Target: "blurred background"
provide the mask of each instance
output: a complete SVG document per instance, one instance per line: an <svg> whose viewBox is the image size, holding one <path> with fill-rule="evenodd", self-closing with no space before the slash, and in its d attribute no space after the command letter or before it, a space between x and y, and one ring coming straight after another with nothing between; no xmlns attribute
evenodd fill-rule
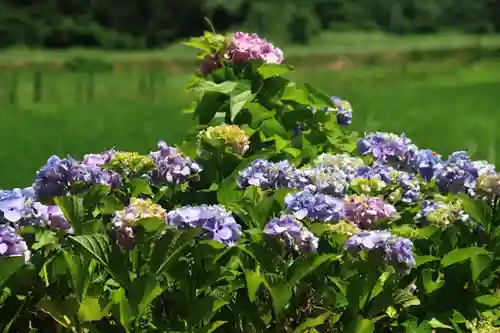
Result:
<svg viewBox="0 0 500 333"><path fill-rule="evenodd" d="M500 0L8 0L0 1L0 188L29 186L37 169L53 154L64 155L70 153L76 157L114 147L146 153L154 148L159 138L171 143L179 142L192 123L191 116L181 112L189 105L190 96L183 91L188 77L197 67L193 51L178 43L209 29L204 18L209 18L218 31L240 30L260 33L284 50L286 62L297 67L296 79L313 83L328 93L349 100L354 108L353 128L359 132L380 131L405 132L418 146L430 148L444 155L456 150L466 150L475 158L498 162L500 154L500 51Z"/></svg>

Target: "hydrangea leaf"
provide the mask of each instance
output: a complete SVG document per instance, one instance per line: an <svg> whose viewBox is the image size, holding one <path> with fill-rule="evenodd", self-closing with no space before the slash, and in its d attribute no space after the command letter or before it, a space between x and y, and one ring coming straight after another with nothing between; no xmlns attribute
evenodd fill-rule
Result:
<svg viewBox="0 0 500 333"><path fill-rule="evenodd" d="M258 72L260 75L264 80L270 78L274 76L278 76L283 74L291 72L294 70L292 66L283 64L264 64L258 68Z"/></svg>
<svg viewBox="0 0 500 333"><path fill-rule="evenodd" d="M288 285L293 286L302 280L303 278L312 273L317 269L323 264L327 262L339 260L341 257L341 255L331 254L327 254L323 255L315 255L307 257L303 257L296 259L292 265L289 269Z"/></svg>
<svg viewBox="0 0 500 333"><path fill-rule="evenodd" d="M0 290L9 279L13 275L24 266L25 262L25 258L21 256L15 257L0 257Z"/></svg>
<svg viewBox="0 0 500 333"><path fill-rule="evenodd" d="M446 254L441 261L441 265L443 268L479 255L486 255L490 253L483 248L477 247L469 247L467 248L462 248L453 250Z"/></svg>

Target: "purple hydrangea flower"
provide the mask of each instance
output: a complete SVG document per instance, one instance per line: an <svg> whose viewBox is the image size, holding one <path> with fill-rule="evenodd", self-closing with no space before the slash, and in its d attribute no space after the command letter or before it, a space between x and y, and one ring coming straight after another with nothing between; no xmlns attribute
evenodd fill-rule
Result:
<svg viewBox="0 0 500 333"><path fill-rule="evenodd" d="M115 152L114 150L110 150L102 153L94 154L88 154L84 155L82 162L84 164L89 165L100 166L104 164L108 164L114 156Z"/></svg>
<svg viewBox="0 0 500 333"><path fill-rule="evenodd" d="M346 126L351 124L352 122L352 115L353 111L351 106L349 102L344 100L342 100L338 97L336 96L332 96L331 99L334 104L335 105L337 110L337 114L336 115L338 124L342 126Z"/></svg>
<svg viewBox="0 0 500 333"><path fill-rule="evenodd" d="M343 212L345 220L349 221L357 225L359 228L364 229L370 228L373 223L379 220L394 218L398 216L396 209L391 205L379 198L360 195L361 196L354 195L346 198L346 201Z"/></svg>
<svg viewBox="0 0 500 333"><path fill-rule="evenodd" d="M292 194L288 194L285 198L285 207L287 211L293 214L296 218L301 219L307 218L311 221L331 222L338 221L342 216L344 202L331 196L322 194L314 194L306 190Z"/></svg>
<svg viewBox="0 0 500 333"><path fill-rule="evenodd" d="M402 171L397 179L398 188L395 192L400 196L400 200L405 203L409 203L411 204L415 203L419 200L421 195L420 188L420 184L418 178L412 175Z"/></svg>
<svg viewBox="0 0 500 333"><path fill-rule="evenodd" d="M253 60L262 60L268 64L281 64L284 60L284 55L282 51L271 43L256 34L250 34L242 32L236 32L234 35L228 50L226 57L230 59L235 63L244 63Z"/></svg>
<svg viewBox="0 0 500 333"><path fill-rule="evenodd" d="M15 229L9 226L5 225L0 225L0 256L6 257L10 257L23 256L27 262L30 257L30 251L29 251L26 243L20 235L16 233Z"/></svg>
<svg viewBox="0 0 500 333"><path fill-rule="evenodd" d="M281 161L276 163L261 159L258 159L253 161L251 165L243 170L239 173L237 181L240 188L246 188L250 186L257 186L263 189L293 188L297 188L306 181L295 167L287 161Z"/></svg>
<svg viewBox="0 0 500 333"><path fill-rule="evenodd" d="M305 183L301 184L301 188L314 193L318 192L319 193L329 194L334 196L341 197L345 196L349 186L348 175L341 170L331 167L325 167L313 166L313 167L302 169L301 172L304 178L308 181Z"/></svg>
<svg viewBox="0 0 500 333"><path fill-rule="evenodd" d="M387 263L398 267L409 268L416 264L412 253L413 243L409 239L398 237L387 231L375 230L373 231L364 231L358 234L352 236L346 241L345 246L346 250L353 253L358 253L362 251L366 251L378 257Z"/></svg>
<svg viewBox="0 0 500 333"><path fill-rule="evenodd" d="M206 232L206 236L211 239L222 243L228 246L234 245L240 238L242 234L240 225L235 220L231 213L222 206L218 205L202 205L200 206L186 206L170 211L167 215L168 219L168 223L179 228L201 228Z"/></svg>
<svg viewBox="0 0 500 333"><path fill-rule="evenodd" d="M403 134L399 136L391 133L377 132L368 134L362 139L358 141L357 148L359 153L363 155L371 154L374 158L376 163L384 164L387 163L393 163L394 165L405 169L410 167L410 163L413 159L419 149Z"/></svg>
<svg viewBox="0 0 500 333"><path fill-rule="evenodd" d="M89 186L97 184L101 184L115 188L121 186L121 177L113 171L104 169L92 164L86 164L80 163L69 156L65 159L61 159L55 155L48 159L48 163L37 172L33 187L38 199L45 197L62 196L67 195L73 183L80 182L84 185Z"/></svg>
<svg viewBox="0 0 500 333"><path fill-rule="evenodd" d="M151 180L156 185L164 185L185 183L191 176L198 173L202 170L200 166L189 158L184 156L176 149L167 145L165 141L158 141L158 151L152 152L148 155L156 166L156 169L151 172Z"/></svg>
<svg viewBox="0 0 500 333"><path fill-rule="evenodd" d="M420 174L425 181L429 181L435 178L436 176L443 167L443 162L440 155L437 154L431 150L426 149L424 150L419 150L411 162L414 170Z"/></svg>
<svg viewBox="0 0 500 333"><path fill-rule="evenodd" d="M12 190L0 190L0 211L5 219L10 222L15 223L19 221L22 218L25 205L26 198L21 190L17 188Z"/></svg>
<svg viewBox="0 0 500 333"><path fill-rule="evenodd" d="M292 215L284 215L279 218L273 218L267 223L264 229L264 233L283 242L287 248L303 253L304 252L315 252L317 251L319 239L316 237L308 230Z"/></svg>

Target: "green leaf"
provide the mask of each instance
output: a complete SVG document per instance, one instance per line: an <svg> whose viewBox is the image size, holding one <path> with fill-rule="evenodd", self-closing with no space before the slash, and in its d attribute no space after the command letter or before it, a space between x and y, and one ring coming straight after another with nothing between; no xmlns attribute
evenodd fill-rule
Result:
<svg viewBox="0 0 500 333"><path fill-rule="evenodd" d="M36 243L33 244L32 247L33 250L37 250L42 248L48 245L52 245L57 244L58 240L58 238L55 232L48 230L44 230L40 233L36 233Z"/></svg>
<svg viewBox="0 0 500 333"><path fill-rule="evenodd" d="M244 270L245 278L247 286L247 291L250 302L254 302L256 298L256 294L260 285L264 282L264 281L260 274L257 273L249 270Z"/></svg>
<svg viewBox="0 0 500 333"><path fill-rule="evenodd" d="M269 289L273 301L273 305L275 312L277 317L285 308L288 304L293 294L291 286L286 283L280 283L270 288Z"/></svg>
<svg viewBox="0 0 500 333"><path fill-rule="evenodd" d="M489 254L489 252L483 248L475 247L470 247L468 248L462 248L453 250L446 254L441 261L441 266L446 267L451 265L471 258L476 256L481 255Z"/></svg>
<svg viewBox="0 0 500 333"><path fill-rule="evenodd" d="M416 264L418 266L424 265L425 264L429 262L440 260L441 259L433 256L427 255L425 256L415 256Z"/></svg>
<svg viewBox="0 0 500 333"><path fill-rule="evenodd" d="M0 290L2 290L4 285L6 284L12 275L13 275L24 266L25 262L25 258L22 256L15 257L0 257Z"/></svg>
<svg viewBox="0 0 500 333"><path fill-rule="evenodd" d="M86 289L85 282L88 271L86 272L81 259L77 256L75 256L71 253L63 250L63 256L65 260L71 278L70 283L74 292L77 302L80 303L85 299Z"/></svg>
<svg viewBox="0 0 500 333"><path fill-rule="evenodd" d="M374 331L374 325L372 321L368 319L365 319L361 317L358 317L357 320L350 325L350 329L346 330L350 333L373 333Z"/></svg>
<svg viewBox="0 0 500 333"><path fill-rule="evenodd" d="M150 268L150 272L155 275L159 275L164 271L169 269L170 265L178 259L180 255L184 252L186 248L191 246L197 233L195 230L167 230L165 234L155 244L151 255Z"/></svg>
<svg viewBox="0 0 500 333"><path fill-rule="evenodd" d="M130 193L131 197L138 197L138 196L143 194L148 195L153 195L153 193L150 187L148 179L136 178L135 178L130 181L129 185Z"/></svg>
<svg viewBox="0 0 500 333"><path fill-rule="evenodd" d="M432 328L440 328L453 329L453 327L445 324L441 322L435 318L432 318L429 322Z"/></svg>
<svg viewBox="0 0 500 333"><path fill-rule="evenodd" d="M341 259L341 255L329 254L319 255L310 256L305 258L301 257L295 261L289 269L289 274L288 285L293 286L302 280L306 276L311 273L324 263L328 261L333 261Z"/></svg>
<svg viewBox="0 0 500 333"><path fill-rule="evenodd" d="M427 294L429 294L440 288L444 285L445 282L441 280L442 281L435 282L432 277L432 271L428 269L427 270L423 270L421 273L421 280L425 290Z"/></svg>
<svg viewBox="0 0 500 333"><path fill-rule="evenodd" d="M46 313L62 326L69 329L76 331L75 326L75 321L73 317L75 312L72 306L62 306L62 304L58 304L46 299L42 299L34 306L37 308ZM66 305L72 305L67 303Z"/></svg>
<svg viewBox="0 0 500 333"><path fill-rule="evenodd" d="M499 305L500 305L500 297L491 295L484 295L477 297L475 300L477 303L491 307L495 307Z"/></svg>
<svg viewBox="0 0 500 333"><path fill-rule="evenodd" d="M309 318L299 325L293 332L294 333L301 333L314 327L321 325L326 321L332 316L332 312L326 312L315 318Z"/></svg>
<svg viewBox="0 0 500 333"><path fill-rule="evenodd" d="M150 217L152 218L144 218L137 221L137 224L143 227L146 232L151 232L156 231L161 227L165 225L165 221L158 218Z"/></svg>
<svg viewBox="0 0 500 333"><path fill-rule="evenodd" d="M306 105L308 106L313 104L309 97L309 93L304 90L297 87L295 83L291 82L285 87L285 88L281 97L282 102L283 101L291 101L299 104Z"/></svg>
<svg viewBox="0 0 500 333"><path fill-rule="evenodd" d="M84 218L85 212L81 198L74 196L66 196L64 197L56 197L54 200L63 213L65 217L70 224L73 228L76 234L81 234L81 227Z"/></svg>
<svg viewBox="0 0 500 333"><path fill-rule="evenodd" d="M218 328L228 322L226 321L216 321L212 323L211 324L204 327L200 328L195 331L197 333L211 333L215 331Z"/></svg>
<svg viewBox="0 0 500 333"><path fill-rule="evenodd" d="M222 83L219 84L211 81L205 80L201 80L194 86L193 86L192 90L196 92L216 92L224 94L230 94L235 88L238 84L238 82L230 81L226 81Z"/></svg>
<svg viewBox="0 0 500 333"><path fill-rule="evenodd" d="M313 96L314 101L322 107L332 107L333 103L329 95L315 88L306 82L304 85L309 93Z"/></svg>
<svg viewBox="0 0 500 333"><path fill-rule="evenodd" d="M283 64L264 64L258 68L258 72L263 79L267 79L276 76L291 72L293 71L293 67Z"/></svg>
<svg viewBox="0 0 500 333"><path fill-rule="evenodd" d="M68 239L83 249L95 259L99 262L106 267L108 266L108 256L110 252L109 247L109 241L107 237L102 234L94 234L96 235L74 236L69 236Z"/></svg>
<svg viewBox="0 0 500 333"><path fill-rule="evenodd" d="M132 284L130 289L131 297L129 301L130 305L134 312L136 318L139 318L148 308L153 301L163 292L164 288L161 287L159 283L153 275L143 275L136 279Z"/></svg>
<svg viewBox="0 0 500 333"><path fill-rule="evenodd" d="M188 307L188 316L187 320L189 327L194 327L199 325L205 321L209 321L217 312L220 308L227 304L227 302L221 299L211 296L207 296L203 297L199 297L193 300L190 300Z"/></svg>
<svg viewBox="0 0 500 333"><path fill-rule="evenodd" d="M488 255L479 255L471 258L470 262L470 266L473 280L475 281L478 280L482 272L484 272L487 268L491 266L492 260L492 258Z"/></svg>
<svg viewBox="0 0 500 333"><path fill-rule="evenodd" d="M242 92L235 95L231 95L230 98L230 118L233 122L235 118L240 112L245 105L245 104L250 102L253 100L254 96L250 89Z"/></svg>
<svg viewBox="0 0 500 333"><path fill-rule="evenodd" d="M87 297L84 301L80 306L78 312L78 317L81 322L97 321L101 319L105 314L102 313L101 305L98 298L92 297Z"/></svg>
<svg viewBox="0 0 500 333"><path fill-rule="evenodd" d="M102 198L102 205L100 208L101 213L104 214L111 214L124 208L124 205L119 199L112 195L109 195Z"/></svg>

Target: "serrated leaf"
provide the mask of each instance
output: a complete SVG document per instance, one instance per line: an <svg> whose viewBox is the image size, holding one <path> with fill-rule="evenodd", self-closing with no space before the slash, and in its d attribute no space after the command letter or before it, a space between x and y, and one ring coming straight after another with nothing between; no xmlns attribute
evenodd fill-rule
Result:
<svg viewBox="0 0 500 333"><path fill-rule="evenodd" d="M132 295L131 299L129 300L131 308L135 311L136 317L140 317L149 307L152 302L162 293L164 289L159 283L153 275L143 275L136 279L133 283L131 287Z"/></svg>
<svg viewBox="0 0 500 333"><path fill-rule="evenodd" d="M235 95L231 95L230 98L230 118L233 122L235 118L240 112L245 105L245 104L250 102L252 101L254 96L250 89L242 92Z"/></svg>
<svg viewBox="0 0 500 333"><path fill-rule="evenodd" d="M256 298L256 294L260 285L264 282L263 278L257 273L249 270L245 270L244 273L247 287L247 291L250 302L254 302Z"/></svg>
<svg viewBox="0 0 500 333"><path fill-rule="evenodd" d="M483 248L475 247L470 247L468 248L462 248L453 250L446 254L441 261L441 266L446 267L451 265L471 258L475 256L482 255L487 255L490 253Z"/></svg>
<svg viewBox="0 0 500 333"><path fill-rule="evenodd" d="M267 286L272 298L274 311L277 316L282 313L282 312L288 304L293 294L291 286L286 283L282 282L272 286L268 283L266 283L266 287Z"/></svg>
<svg viewBox="0 0 500 333"><path fill-rule="evenodd" d="M484 295L477 297L475 300L477 303L485 305L491 307L495 307L499 305L500 305L500 297L491 295Z"/></svg>
<svg viewBox="0 0 500 333"><path fill-rule="evenodd" d="M283 64L264 64L258 68L258 72L263 79L267 79L276 76L291 72L293 71L293 67Z"/></svg>
<svg viewBox="0 0 500 333"><path fill-rule="evenodd" d="M308 258L301 257L295 261L289 269L288 285L293 286L302 280L306 276L311 273L324 263L330 261L338 260L342 256L331 254L326 254L324 255L317 255L306 257Z"/></svg>
<svg viewBox="0 0 500 333"><path fill-rule="evenodd" d="M237 82L231 81L226 81L222 83L217 83L210 81L204 80L200 80L196 85L192 87L192 90L196 92L216 92L224 94L230 94L235 88L238 84Z"/></svg>

